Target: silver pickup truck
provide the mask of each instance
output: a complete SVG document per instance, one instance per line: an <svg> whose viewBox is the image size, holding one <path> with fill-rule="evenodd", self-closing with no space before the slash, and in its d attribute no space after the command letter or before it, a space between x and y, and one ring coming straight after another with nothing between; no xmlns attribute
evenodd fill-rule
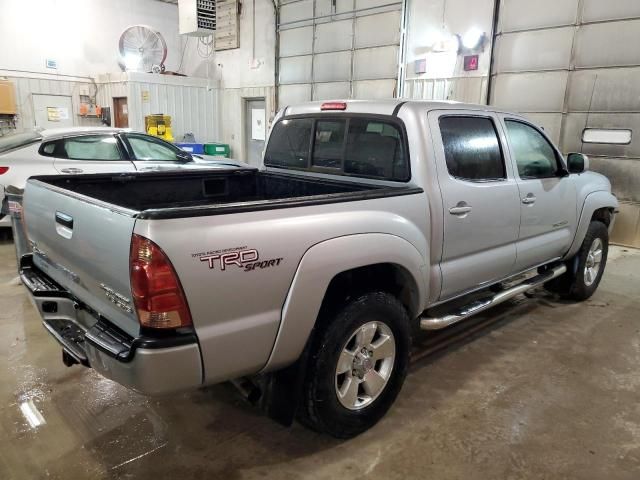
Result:
<svg viewBox="0 0 640 480"><path fill-rule="evenodd" d="M440 329L541 285L570 299L585 300L596 290L607 260L608 236L618 204L605 177L588 171L588 158L572 153L565 159L542 130L520 116L485 106L388 100L312 103L284 108L275 119L260 169L33 177L28 182L24 201L26 224L34 254L22 258L21 275L51 335L62 345L64 363L85 365L131 389L148 394L160 394L239 378L272 418L288 424L296 417L309 427L346 439L368 429L386 413L400 390L407 372L412 328Z"/></svg>

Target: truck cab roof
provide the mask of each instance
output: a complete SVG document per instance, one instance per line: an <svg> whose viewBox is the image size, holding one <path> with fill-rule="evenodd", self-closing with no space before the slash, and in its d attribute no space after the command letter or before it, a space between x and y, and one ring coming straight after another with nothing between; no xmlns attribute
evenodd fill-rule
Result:
<svg viewBox="0 0 640 480"><path fill-rule="evenodd" d="M449 101L413 100L395 99L367 100L352 100L339 99L335 100L330 100L309 102L287 106L282 111L282 116L316 114L323 112L333 114L341 112L371 114L390 115L397 114L400 108L412 108L422 110L474 110L481 111L502 112L502 110L489 105L478 104ZM331 107L333 104L334 108L323 108L323 105ZM343 109L341 105L347 106Z"/></svg>

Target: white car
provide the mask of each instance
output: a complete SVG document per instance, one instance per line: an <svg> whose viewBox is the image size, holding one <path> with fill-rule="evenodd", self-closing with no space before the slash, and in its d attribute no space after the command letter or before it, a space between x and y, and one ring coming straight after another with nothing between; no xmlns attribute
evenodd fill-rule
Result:
<svg viewBox="0 0 640 480"><path fill-rule="evenodd" d="M38 132L21 133L0 138L0 186L6 188L12 186L23 189L29 176L40 175L149 171L169 169L218 168L241 168L247 165L219 157L193 155L170 143L156 137L126 129L102 127L75 127L60 129L50 129ZM0 216L0 227L11 227L11 222L7 212L4 192L0 187L0 200L4 207Z"/></svg>

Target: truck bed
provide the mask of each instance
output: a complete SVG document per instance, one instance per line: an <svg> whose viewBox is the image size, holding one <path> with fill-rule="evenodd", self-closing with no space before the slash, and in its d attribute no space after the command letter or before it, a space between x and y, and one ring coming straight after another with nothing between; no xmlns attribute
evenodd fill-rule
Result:
<svg viewBox="0 0 640 480"><path fill-rule="evenodd" d="M360 200L414 193L416 189L402 186L390 187L344 181L321 180L316 177L309 177L251 170L201 171L191 172L163 172L123 174L52 176L31 177L32 179L77 195L133 211L138 218L169 218L208 215L238 211L278 208L313 203L328 203Z"/></svg>

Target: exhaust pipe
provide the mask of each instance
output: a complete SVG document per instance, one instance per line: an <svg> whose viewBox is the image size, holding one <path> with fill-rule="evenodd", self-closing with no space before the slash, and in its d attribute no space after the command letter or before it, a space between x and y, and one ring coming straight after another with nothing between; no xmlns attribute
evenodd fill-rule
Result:
<svg viewBox="0 0 640 480"><path fill-rule="evenodd" d="M520 294L537 287L564 274L567 270L566 265L561 264L544 273L535 276L518 285L499 292L491 296L482 299L476 300L462 307L453 313L440 317L435 317L423 316L420 320L420 328L424 330L438 330L459 322L499 304L504 302Z"/></svg>

